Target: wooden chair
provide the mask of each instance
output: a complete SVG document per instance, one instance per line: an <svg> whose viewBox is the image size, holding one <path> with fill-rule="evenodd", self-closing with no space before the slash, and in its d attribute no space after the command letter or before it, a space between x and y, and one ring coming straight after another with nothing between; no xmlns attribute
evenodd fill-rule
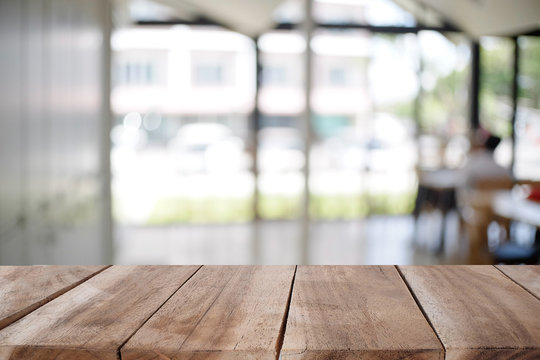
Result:
<svg viewBox="0 0 540 360"><path fill-rule="evenodd" d="M511 189L513 185L512 181L508 179L482 179L476 181L470 189L459 193L460 213L461 223L464 228L468 242L468 258L467 262L470 264L490 264L494 262L493 256L489 251L488 245L487 230L489 225L495 218L492 208L492 199L495 192L499 190L507 189Z"/></svg>

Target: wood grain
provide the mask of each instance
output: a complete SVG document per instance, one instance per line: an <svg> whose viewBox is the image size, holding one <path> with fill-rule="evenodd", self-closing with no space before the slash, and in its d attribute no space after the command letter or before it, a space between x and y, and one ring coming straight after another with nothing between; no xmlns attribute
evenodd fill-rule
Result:
<svg viewBox="0 0 540 360"><path fill-rule="evenodd" d="M121 350L122 360L149 359L276 359L278 342L285 315L295 266L205 266L182 287L127 343Z"/></svg>
<svg viewBox="0 0 540 360"><path fill-rule="evenodd" d="M32 359L117 359L117 353L121 345L174 293L199 267L196 266L113 266L41 307L28 315L0 331L0 359Z"/></svg>
<svg viewBox="0 0 540 360"><path fill-rule="evenodd" d="M103 270L106 266L2 266L0 269L0 329L1 329L24 316L37 308L53 299L89 278L98 272Z"/></svg>
<svg viewBox="0 0 540 360"><path fill-rule="evenodd" d="M297 269L283 347L281 353L283 359L416 359L442 359L444 355L440 342L419 309L395 267L383 266L301 266Z"/></svg>
<svg viewBox="0 0 540 360"><path fill-rule="evenodd" d="M500 265L496 267L506 274L506 275L540 299L540 265L527 266L507 265Z"/></svg>
<svg viewBox="0 0 540 360"><path fill-rule="evenodd" d="M414 266L400 266L399 268L439 336L446 349L446 359L540 359L540 301L504 275L493 266L442 266L436 267Z"/></svg>

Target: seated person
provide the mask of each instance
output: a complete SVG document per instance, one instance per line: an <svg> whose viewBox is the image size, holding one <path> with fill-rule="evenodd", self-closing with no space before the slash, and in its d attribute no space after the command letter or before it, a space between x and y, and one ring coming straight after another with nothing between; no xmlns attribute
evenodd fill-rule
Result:
<svg viewBox="0 0 540 360"><path fill-rule="evenodd" d="M463 171L464 176L465 186L471 188L478 188L483 185L490 183L496 185L497 181L504 184L513 181L509 170L496 163L494 157L494 152L502 139L488 133L484 129L479 129L474 143Z"/></svg>
<svg viewBox="0 0 540 360"><path fill-rule="evenodd" d="M494 192L503 189L508 189L512 187L512 178L509 171L495 162L494 153L501 139L479 128L468 160L463 170L463 183L458 192L458 201L460 205L462 219L465 225L469 245L468 262L473 265L493 262L488 250L487 235L487 227L494 218L491 202Z"/></svg>

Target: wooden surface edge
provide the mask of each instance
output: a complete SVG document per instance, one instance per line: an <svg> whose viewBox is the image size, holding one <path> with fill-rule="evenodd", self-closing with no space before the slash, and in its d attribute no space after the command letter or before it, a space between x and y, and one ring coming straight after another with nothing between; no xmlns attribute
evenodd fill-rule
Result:
<svg viewBox="0 0 540 360"><path fill-rule="evenodd" d="M537 283L533 285L529 282L531 278L524 279L520 277L516 276L515 270L520 269L524 271L529 272L538 271L538 279L540 279L540 265L494 265L494 267L515 283L533 296L540 300L540 280L537 280ZM533 276L537 274L531 275Z"/></svg>
<svg viewBox="0 0 540 360"><path fill-rule="evenodd" d="M71 307L64 308L70 313L68 322L60 326L68 326L68 331L57 330L59 336L51 341L47 338L54 327L50 330L46 327L32 331L18 339L11 341L0 342L0 359L22 359L26 360L59 359L95 359L116 360L120 359L119 349L155 312L160 307L177 291L182 287L185 283L201 266L175 266L176 269L185 268L185 271L178 271L168 277L170 286L163 293L168 294L155 301L145 317L141 316L139 321L115 341L107 341L108 337L104 337L99 333L107 329L108 324L117 323L127 313L121 312L104 312L110 315L106 320L104 327L97 326L91 321L85 325L85 318L78 316L93 306L81 304L82 311L71 312ZM107 290L114 289L115 294L121 294L123 282L131 277L140 281L140 275L147 275L144 269L135 277L129 272L130 268L144 268L147 266L109 266L72 289L72 291L54 299L11 325L0 331L5 339L14 339L21 333L32 327L35 320L39 320L44 308L54 303L58 306L58 301L71 301L73 305L87 302L88 297L83 293L89 289L95 290L100 302L106 305L111 301L116 301ZM76 341L72 343L63 341L69 337L71 333L75 335ZM155 273L161 268L165 269L165 266L148 266ZM77 337L80 333L77 329L81 331L86 340L77 342ZM92 339L97 336L106 341L97 343ZM46 315L42 318L50 319L54 322L57 318ZM94 308L94 312L99 318L103 310L96 312ZM124 276L122 282L115 280L119 276ZM132 291L131 298L137 298ZM73 302L74 296L79 302ZM73 326L82 323L81 327ZM105 282L103 289L99 287ZM109 333L115 337L117 333ZM2 333L7 331L12 333ZM74 316L79 318L75 320Z"/></svg>
<svg viewBox="0 0 540 360"><path fill-rule="evenodd" d="M400 265L396 267L402 272L403 277L423 314L430 324L445 349L446 359L464 360L475 359L481 360L486 359L540 359L540 343L516 344L485 343L473 344L465 342L461 343L454 343L455 333L460 334L457 330L449 333L447 324L441 325L440 317L430 309L433 305L429 297L422 293L433 289L422 289L423 285L417 284L413 286L408 283L416 277L423 278L421 274L413 275L415 270L434 268L438 271L460 269L464 272L470 271L472 275L477 272L482 275L488 275L487 269L491 269L491 273L500 284L496 284L494 279L493 286L500 285L497 289L503 295L518 296L530 306L537 306L537 297L495 265L464 265L448 266L416 265ZM501 336L516 337L511 330L506 329L506 333ZM534 333L535 329L537 336L539 327L534 325L527 328ZM470 302L474 303L474 296L464 292ZM515 306L511 309L529 309L529 307ZM455 303L460 301L462 295L456 297ZM521 320L536 318L532 317L522 317ZM522 325L528 321L521 321L516 324ZM435 322L430 316L439 317ZM487 296L488 292L483 292L481 296ZM482 274L477 270L486 269ZM475 336L483 331L470 334ZM483 328L489 333L491 328ZM462 278L470 279L461 273ZM475 281L480 281L480 274ZM405 274L408 270L412 274ZM444 306L437 308L443 310ZM477 301L476 304L484 304ZM423 305L428 306L426 310ZM504 291L500 289L504 286ZM414 290L414 286L419 288ZM465 328L461 326L461 331ZM516 338L521 339L521 335ZM480 342L485 339L481 338Z"/></svg>
<svg viewBox="0 0 540 360"><path fill-rule="evenodd" d="M242 360L249 360L253 359L262 360L277 360L280 354L273 351L249 350L234 350L212 351L205 350L197 352L189 351L180 351L172 353L162 352L156 349L144 349L130 348L132 349L122 351L120 357L121 360L161 360L165 359L170 360L233 360L237 359Z"/></svg>
<svg viewBox="0 0 540 360"><path fill-rule="evenodd" d="M4 346L0 345L0 359L5 360L12 359L38 360L49 359L67 359L90 360L118 360L117 354L107 350L102 350L78 348L52 347L53 346L26 346L10 345Z"/></svg>
<svg viewBox="0 0 540 360"><path fill-rule="evenodd" d="M446 355L446 360L480 360L503 359L535 360L540 359L540 348L521 348L517 349L507 348L477 349L469 349L449 348Z"/></svg>
<svg viewBox="0 0 540 360"><path fill-rule="evenodd" d="M409 351L407 350L387 350L377 349L375 350L306 350L299 352L285 351L281 353L280 360L324 360L328 359L351 360L355 360L359 359L368 360L393 359L398 360L445 360L445 353L439 349L417 349Z"/></svg>
<svg viewBox="0 0 540 360"><path fill-rule="evenodd" d="M32 312L44 305L55 299L78 286L112 266L113 265L103 265L100 269L77 281L47 296L41 300L22 309L3 319L0 319L0 330L8 326Z"/></svg>
<svg viewBox="0 0 540 360"><path fill-rule="evenodd" d="M441 349L389 350L380 349L344 350L309 349L299 350L283 350L283 344L286 334L292 299L296 284L296 276L299 266L295 266L288 290L288 297L281 321L278 337L274 349L262 350L222 350L180 351L176 353L161 353L156 350L149 348L124 351L123 347L158 311L205 266L196 264L193 271L126 339L115 351L111 349L79 348L57 348L53 346L36 346L0 345L0 359L21 358L30 360L53 359L72 359L91 360L95 359L134 360L151 359L160 360L166 359L173 360L230 360L234 359L289 360L324 360L328 359L351 360L361 359L370 360L380 359L439 360L447 359L452 360L487 360L503 358L530 360L540 359L540 345L531 347L513 348L474 348L446 347L408 281L401 269L418 267L413 265L396 265L392 266L398 274L413 300L427 322L440 343ZM63 288L35 303L0 321L0 330L6 327L106 270L115 266L109 265L103 265L99 269L79 280ZM517 280L510 274L504 271L506 266L494 265L495 270L536 299L540 300L537 296L524 285L522 279ZM9 323L2 325L7 319L12 319Z"/></svg>

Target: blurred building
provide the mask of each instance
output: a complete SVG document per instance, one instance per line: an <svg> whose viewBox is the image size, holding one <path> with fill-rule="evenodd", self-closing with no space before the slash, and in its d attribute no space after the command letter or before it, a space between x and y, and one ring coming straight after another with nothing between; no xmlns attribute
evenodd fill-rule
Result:
<svg viewBox="0 0 540 360"><path fill-rule="evenodd" d="M255 64L252 42L246 37L236 33L227 32L217 29L200 29L183 26L165 28L120 30L111 38L114 53L113 74L112 108L115 114L125 114L135 111L143 114L158 110L164 116L188 117L196 115L204 116L210 119L223 115L237 114L244 115L249 114L253 107Z"/></svg>

